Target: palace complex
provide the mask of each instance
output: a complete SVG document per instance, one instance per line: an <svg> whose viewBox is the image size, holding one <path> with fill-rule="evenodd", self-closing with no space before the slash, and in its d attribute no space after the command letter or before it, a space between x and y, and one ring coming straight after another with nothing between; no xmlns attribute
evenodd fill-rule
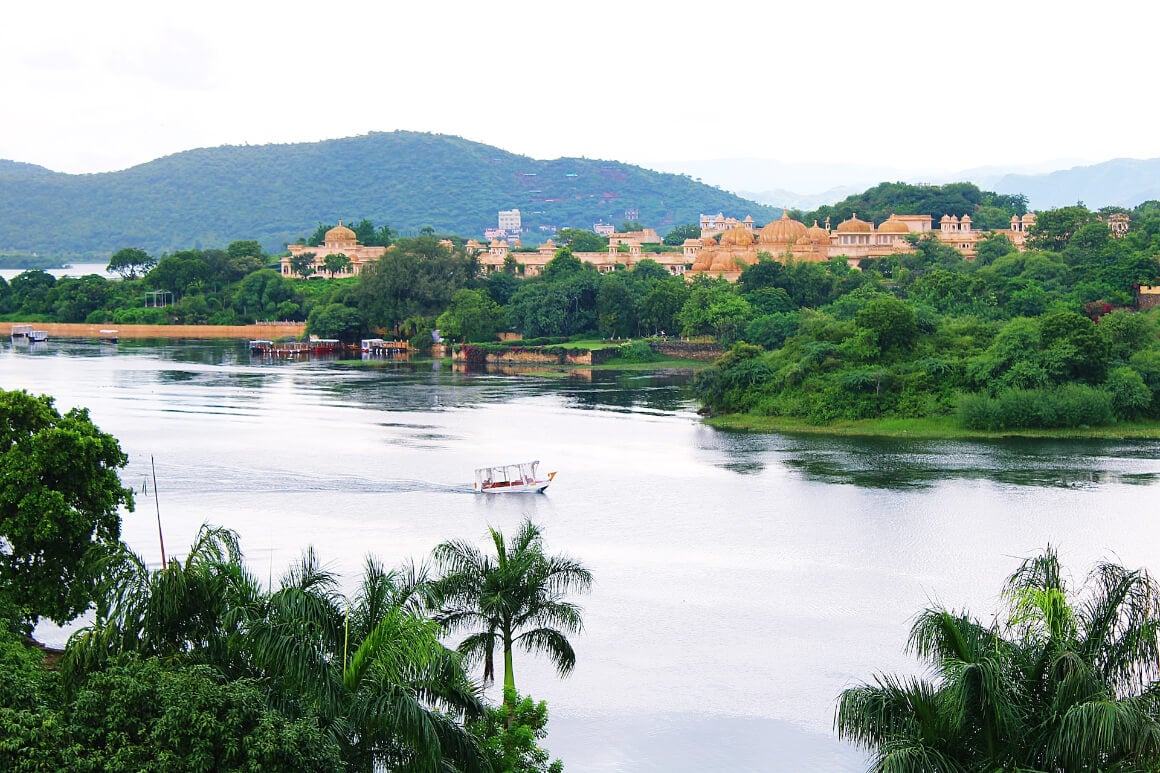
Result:
<svg viewBox="0 0 1160 773"><path fill-rule="evenodd" d="M829 224L807 226L783 213L782 217L756 230L752 217L739 220L717 216L701 216L702 238L686 240L680 248L660 248L661 239L653 229L611 235L608 251L573 253L576 257L597 267L604 274L621 267L630 268L645 258L663 265L673 275L707 274L735 281L746 266L755 263L763 253L777 260L821 262L843 257L855 265L859 260L915 251L906 238L909 234L928 235L962 252L968 260L975 256L977 243L990 232L1005 235L1017 249L1023 250L1027 231L1035 222L1035 215L1013 216L1008 229L986 231L973 229L970 215L942 217L937 230L933 228L933 218L928 215L894 215L876 226L854 216L831 229ZM534 252L512 251L506 241L492 241L486 249L472 240L467 247L480 250L480 262L486 273L501 269L509 254L523 266L525 275L536 276L556 252L554 243L549 240Z"/></svg>
<svg viewBox="0 0 1160 773"><path fill-rule="evenodd" d="M1028 229L1035 223L1035 215L1012 216L1009 229L986 231L973 229L970 216L943 216L935 230L931 215L893 215L877 225L854 216L831 229L829 222L807 226L783 213L782 217L757 229L751 217L740 220L718 216L701 216L702 238L688 239L679 247L667 247L654 229L611 234L607 251L573 253L579 260L594 265L602 274L633 266L645 259L655 261L675 276L711 275L735 281L746 266L754 264L763 253L776 260L820 262L842 257L855 266L859 260L915 251L907 238L910 234L929 235L973 260L978 242L990 232L1005 235L1017 249L1023 250ZM293 261L306 253L313 254L314 275L325 278L358 275L367 263L382 256L388 248L359 245L354 231L340 224L326 232L322 246L288 245L290 256L281 259L281 274L286 277L294 277ZM484 273L501 270L510 255L521 266L525 276L538 276L555 254L557 247L550 239L534 250L512 249L507 240L492 240L486 247L472 239L465 246L476 253ZM335 254L347 256L350 265L332 275L325 267L325 256Z"/></svg>

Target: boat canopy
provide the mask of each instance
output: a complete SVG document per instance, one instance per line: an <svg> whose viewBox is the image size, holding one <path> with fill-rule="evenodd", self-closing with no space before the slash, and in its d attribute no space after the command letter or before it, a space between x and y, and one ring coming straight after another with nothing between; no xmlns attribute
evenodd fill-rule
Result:
<svg viewBox="0 0 1160 773"><path fill-rule="evenodd" d="M522 483L531 484L537 480L539 460L535 461L485 467L476 469L475 474L477 488L487 488L497 484L504 485L510 485L514 483Z"/></svg>

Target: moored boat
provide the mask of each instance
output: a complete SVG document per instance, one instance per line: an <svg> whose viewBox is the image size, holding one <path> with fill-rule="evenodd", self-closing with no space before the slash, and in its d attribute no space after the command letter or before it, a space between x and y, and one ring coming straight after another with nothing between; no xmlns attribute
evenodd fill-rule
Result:
<svg viewBox="0 0 1160 773"><path fill-rule="evenodd" d="M101 329L99 332L99 343L117 344L119 340L119 331L115 329Z"/></svg>
<svg viewBox="0 0 1160 773"><path fill-rule="evenodd" d="M10 333L10 338L14 340L27 340L33 331L33 326L28 324L13 324Z"/></svg>
<svg viewBox="0 0 1160 773"><path fill-rule="evenodd" d="M29 341L35 343L48 341L48 332L44 330L34 330L29 331L27 337Z"/></svg>
<svg viewBox="0 0 1160 773"><path fill-rule="evenodd" d="M555 471L549 472L546 477L540 478L538 470L539 461L533 461L479 468L475 470L474 490L478 493L531 493L544 491L554 479Z"/></svg>

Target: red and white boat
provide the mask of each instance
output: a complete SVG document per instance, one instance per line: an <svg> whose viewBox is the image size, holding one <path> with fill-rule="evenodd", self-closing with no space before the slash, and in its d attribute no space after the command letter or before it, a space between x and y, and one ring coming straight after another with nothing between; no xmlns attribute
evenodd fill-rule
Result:
<svg viewBox="0 0 1160 773"><path fill-rule="evenodd" d="M531 493L544 491L553 480L556 472L549 472L546 477L540 478L538 470L539 461L528 462L479 468L475 470L474 490L478 493Z"/></svg>

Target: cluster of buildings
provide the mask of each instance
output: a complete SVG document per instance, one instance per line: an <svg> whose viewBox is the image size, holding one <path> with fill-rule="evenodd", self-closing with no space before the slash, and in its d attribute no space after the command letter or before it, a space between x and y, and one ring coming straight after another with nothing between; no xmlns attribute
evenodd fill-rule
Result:
<svg viewBox="0 0 1160 773"><path fill-rule="evenodd" d="M701 239L688 239L678 248L664 248L655 230L611 234L607 251L573 253L582 261L593 264L604 274L620 267L631 268L645 258L657 262L674 275L708 274L735 281L747 265L754 264L762 253L778 260L821 262L841 257L856 265L859 260L915 251L907 238L910 234L929 235L960 251L969 260L975 256L978 242L991 232L1005 235L1017 249L1023 250L1028 231L1035 222L1035 214L1012 217L1009 228L997 231L973 229L970 215L941 217L937 230L930 215L893 215L878 225L859 219L856 215L832 228L828 219L824 225L807 226L783 213L782 217L758 228L753 220L701 215ZM484 271L500 270L511 254L530 277L538 274L557 249L550 239L533 252L514 251L506 240L493 240L486 246L470 241L467 246L478 250Z"/></svg>
<svg viewBox="0 0 1160 773"><path fill-rule="evenodd" d="M974 229L970 216L942 216L936 228L931 215L893 215L877 225L854 216L832 227L828 218L823 225L802 223L783 212L782 217L757 228L751 216L741 220L721 215L701 215L701 238L687 240L679 247L667 247L654 229L626 233L610 233L608 249L597 252L577 252L573 255L604 273L631 267L648 258L678 276L705 274L734 280L763 253L777 260L820 262L842 257L854 264L861 260L914 251L907 237L930 235L972 260L979 241L992 232L1005 235L1018 250L1024 249L1027 233L1035 222L1035 215L1012 216L1009 228L996 231ZM537 276L558 249L551 238L532 251L518 249L521 223L519 210L500 211L499 227L484 244L474 240L467 242L468 249L475 251L485 272L501 271L510 255L528 276ZM313 252L315 276L332 277L325 267L325 255L340 254L349 257L350 264L332 276L358 275L366 263L381 256L387 248L358 245L354 232L340 224L326 233L322 246L289 245L290 255L281 259L282 276L294 277L293 264L304 253ZM1126 230L1126 215L1123 223L1108 224L1112 228Z"/></svg>
<svg viewBox="0 0 1160 773"><path fill-rule="evenodd" d="M490 241L502 240L512 242L518 241L522 232L522 217L519 208L510 210L499 210L497 228L489 228L485 230L485 238Z"/></svg>

